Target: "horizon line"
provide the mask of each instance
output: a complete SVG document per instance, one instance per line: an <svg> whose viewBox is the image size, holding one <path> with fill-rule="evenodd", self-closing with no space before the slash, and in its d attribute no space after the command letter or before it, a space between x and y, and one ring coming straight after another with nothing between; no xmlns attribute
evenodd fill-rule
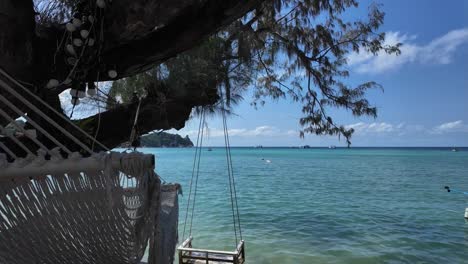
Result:
<svg viewBox="0 0 468 264"><path fill-rule="evenodd" d="M348 148L468 148L468 146L351 146ZM302 148L306 145L295 146L297 145L275 146L267 146L263 145L260 147L252 145L245 145L241 146L229 146L232 148ZM202 146L202 148L225 148L225 146L221 145L213 145L209 146ZM315 146L307 145L311 148L329 148L329 146ZM150 148L178 148L176 147L147 147ZM347 148L349 147L343 146L333 146L336 148ZM141 147L144 148L144 146Z"/></svg>

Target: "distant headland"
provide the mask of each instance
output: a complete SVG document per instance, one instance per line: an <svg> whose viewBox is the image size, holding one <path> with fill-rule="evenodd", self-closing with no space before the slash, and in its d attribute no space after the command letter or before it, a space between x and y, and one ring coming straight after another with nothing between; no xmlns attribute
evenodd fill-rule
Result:
<svg viewBox="0 0 468 264"><path fill-rule="evenodd" d="M190 139L188 135L182 137L177 134L172 134L164 132L156 132L145 135L141 136L140 141L140 147L161 147L174 148L193 147L194 145ZM122 144L119 146L125 148L130 146L129 142L126 142Z"/></svg>
<svg viewBox="0 0 468 264"><path fill-rule="evenodd" d="M172 134L164 132L160 132L158 133L153 133L145 135L141 137L141 146L144 147L193 147L194 145L187 134L185 137L183 137L177 134Z"/></svg>

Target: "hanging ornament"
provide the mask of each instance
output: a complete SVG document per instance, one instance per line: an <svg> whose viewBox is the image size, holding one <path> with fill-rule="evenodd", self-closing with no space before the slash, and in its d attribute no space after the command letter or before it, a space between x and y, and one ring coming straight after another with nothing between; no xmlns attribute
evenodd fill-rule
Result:
<svg viewBox="0 0 468 264"><path fill-rule="evenodd" d="M89 31L87 30L81 30L80 33L81 37L84 39L88 38L89 34Z"/></svg>
<svg viewBox="0 0 468 264"><path fill-rule="evenodd" d="M92 88L94 89L88 89L87 92L88 96L92 96L91 97L96 95L96 89Z"/></svg>
<svg viewBox="0 0 468 264"><path fill-rule="evenodd" d="M72 23L67 23L66 26L67 31L72 32L73 32L77 29L76 28Z"/></svg>
<svg viewBox="0 0 468 264"><path fill-rule="evenodd" d="M67 52L72 55L76 56L76 53L74 48L73 45L69 44L67 44L66 47Z"/></svg>
<svg viewBox="0 0 468 264"><path fill-rule="evenodd" d="M75 26L77 28L81 26L82 25L82 21L78 18L73 18L72 21L73 26Z"/></svg>
<svg viewBox="0 0 468 264"><path fill-rule="evenodd" d="M86 95L85 91L79 90L78 93L78 98L84 98Z"/></svg>
<svg viewBox="0 0 468 264"><path fill-rule="evenodd" d="M78 90L73 88L71 89L70 90L70 95L73 97L78 97Z"/></svg>
<svg viewBox="0 0 468 264"><path fill-rule="evenodd" d="M73 97L71 100L71 104L75 106L80 104L80 99L76 97Z"/></svg>
<svg viewBox="0 0 468 264"><path fill-rule="evenodd" d="M93 23L94 21L94 17L91 15L89 15L88 18L89 22Z"/></svg>
<svg viewBox="0 0 468 264"><path fill-rule="evenodd" d="M88 41L88 46L93 46L95 42L96 41L92 38L89 38Z"/></svg>
<svg viewBox="0 0 468 264"><path fill-rule="evenodd" d="M83 23L87 22L87 16L83 15L81 19Z"/></svg>
<svg viewBox="0 0 468 264"><path fill-rule="evenodd" d="M108 72L108 76L113 79L114 78L118 77L117 76L117 71L113 70L109 70Z"/></svg>
<svg viewBox="0 0 468 264"><path fill-rule="evenodd" d="M96 5L100 8L105 8L106 4L104 0L97 0L96 3Z"/></svg>
<svg viewBox="0 0 468 264"><path fill-rule="evenodd" d="M96 87L94 82L88 82L87 89L88 87L87 92L87 93L89 96L93 96L96 95Z"/></svg>
<svg viewBox="0 0 468 264"><path fill-rule="evenodd" d="M73 45L78 46L76 47L81 47L83 45L83 41L81 39L77 38L73 39Z"/></svg>
<svg viewBox="0 0 468 264"><path fill-rule="evenodd" d="M77 60L76 58L72 57L68 57L67 59L67 63L72 66L74 66L76 64ZM71 83L71 80L70 81Z"/></svg>
<svg viewBox="0 0 468 264"><path fill-rule="evenodd" d="M46 88L50 89L58 86L59 85L59 81L55 79L50 79L46 85Z"/></svg>

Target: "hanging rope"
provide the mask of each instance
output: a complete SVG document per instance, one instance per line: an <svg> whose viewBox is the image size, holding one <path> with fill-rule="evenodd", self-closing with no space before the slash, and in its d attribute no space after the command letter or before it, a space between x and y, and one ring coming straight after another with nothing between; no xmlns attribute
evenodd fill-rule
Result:
<svg viewBox="0 0 468 264"><path fill-rule="evenodd" d="M235 237L235 244L238 245L237 233L237 229L239 232L239 236L242 241L242 233L240 221L240 216L238 207L238 203L237 194L234 175L233 172L232 160L230 144L226 118L226 111L224 99L226 97L226 101L228 96L224 97L223 94L221 87L219 90L221 99L223 126L225 145L226 158L227 162L230 193L233 222ZM235 225L237 221L237 226Z"/></svg>
<svg viewBox="0 0 468 264"><path fill-rule="evenodd" d="M199 167L201 154L201 150L203 138L204 127L205 113L202 107L198 130L196 143L195 148L195 152L192 170L192 174L190 182L189 191L185 216L183 232L183 238L185 238L185 234L190 207L190 205L194 179L196 174L196 180L198 184ZM191 235L193 219L193 215L194 209L192 208L191 212L192 212L190 220L190 229L189 234ZM195 204L195 194L194 196L194 200L193 204Z"/></svg>
<svg viewBox="0 0 468 264"><path fill-rule="evenodd" d="M139 100L137 107L137 108L134 121L131 132L129 140L129 142L134 148L134 152L138 146L139 148L140 143L139 139L139 135L137 125L139 115L140 111L141 103L142 102L141 98L137 99Z"/></svg>
<svg viewBox="0 0 468 264"><path fill-rule="evenodd" d="M200 144L198 152L198 157L196 170L195 181L194 191L193 202L190 224L189 234L191 237L192 231L192 229L194 214L196 202L196 197L198 186L199 172L201 157L202 148L203 144L203 140L205 124L205 112L203 109L202 116L201 129L200 140Z"/></svg>
<svg viewBox="0 0 468 264"><path fill-rule="evenodd" d="M235 242L235 246L237 246L239 239L242 240L242 231L241 227L236 186L233 170L231 150L228 131L226 114L223 95L222 91L220 91L222 110L223 128L225 145L225 149L229 186L230 200ZM192 169L192 174L190 182L188 199L187 200L187 204L183 232L184 239L187 225L189 225L189 230L188 235L191 236L196 202L196 197L198 184L201 155L205 125L205 111L203 108L201 112L195 149L195 154ZM188 218L190 213L190 219ZM193 193L193 199L192 196L192 191Z"/></svg>
<svg viewBox="0 0 468 264"><path fill-rule="evenodd" d="M96 80L97 84L95 90L96 88L96 95L94 99L96 104L97 104L98 114L98 122L97 126L92 143L91 147L92 151L94 151L95 143L97 138L100 131L101 119L101 112L100 103L97 99L99 96L99 91L100 93L99 86L99 81L100 73L98 70ZM89 90L89 85L88 87L88 92Z"/></svg>

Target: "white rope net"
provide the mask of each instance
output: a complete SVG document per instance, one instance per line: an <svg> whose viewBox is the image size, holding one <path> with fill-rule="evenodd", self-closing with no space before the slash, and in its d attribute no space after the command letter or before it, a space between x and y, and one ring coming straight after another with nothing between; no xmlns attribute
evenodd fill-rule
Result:
<svg viewBox="0 0 468 264"><path fill-rule="evenodd" d="M141 260L149 240L154 238L157 232L161 185L158 177L154 174L149 155L112 153L74 160L79 167L67 172L52 167L49 174L38 173L34 173L33 167L37 165L37 159L32 160L22 167L19 162L10 164L2 162L0 177L0 263L137 263ZM60 161L66 167L70 161ZM41 167L47 167L49 160Z"/></svg>

